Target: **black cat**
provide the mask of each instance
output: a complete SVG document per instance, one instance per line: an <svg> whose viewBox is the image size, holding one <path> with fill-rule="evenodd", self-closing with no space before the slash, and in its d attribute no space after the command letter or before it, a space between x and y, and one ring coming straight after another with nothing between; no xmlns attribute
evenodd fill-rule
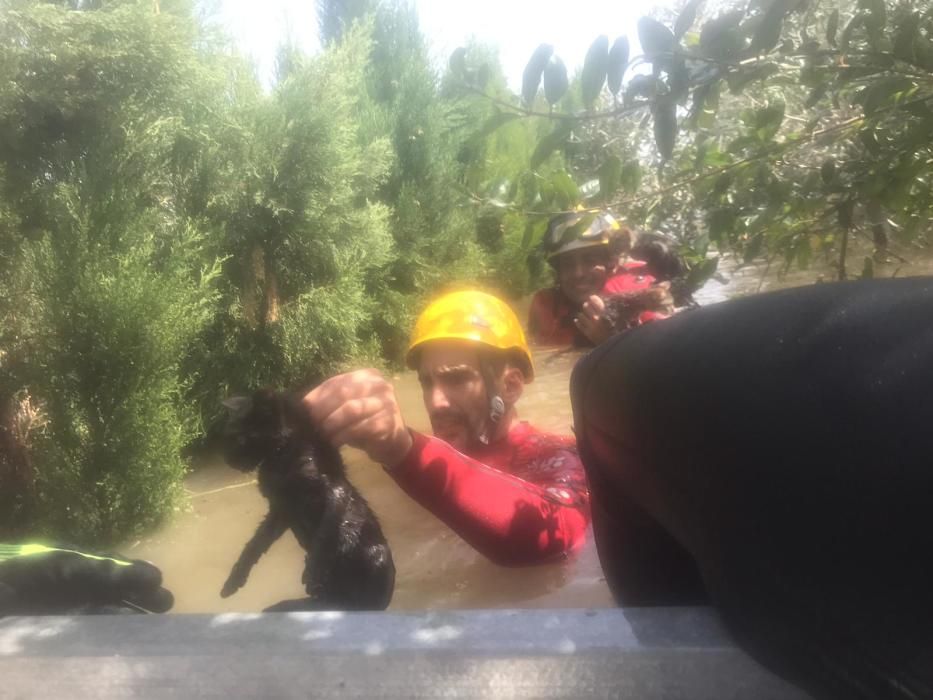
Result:
<svg viewBox="0 0 933 700"><path fill-rule="evenodd" d="M669 290L669 283L665 282L645 289L608 295L603 297L606 306L605 317L615 333L630 329L638 325L638 319L641 312L650 311L671 314L674 310L674 302Z"/></svg>
<svg viewBox="0 0 933 700"><path fill-rule="evenodd" d="M224 434L224 458L231 467L247 472L258 468L258 483L261 492L269 502L269 512L245 547L222 589L221 596L227 598L244 585L254 564L289 527L307 553L302 580L309 598L283 601L266 611L305 610L383 610L389 605L394 589L395 569L390 550L377 519L364 499L347 479L344 464L337 449L319 436L298 398L289 394L264 389L247 396L232 397L223 403L230 411Z"/></svg>

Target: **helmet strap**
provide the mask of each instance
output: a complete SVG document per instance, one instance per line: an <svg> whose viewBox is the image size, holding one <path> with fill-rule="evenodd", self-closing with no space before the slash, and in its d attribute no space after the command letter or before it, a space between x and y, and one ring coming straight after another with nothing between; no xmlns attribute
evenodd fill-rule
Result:
<svg viewBox="0 0 933 700"><path fill-rule="evenodd" d="M496 427L503 417L506 411L505 402L496 390L494 377L490 365L482 358L480 358L480 369L485 385L486 394L489 399L489 408L488 413L484 422L484 426L478 437L479 441L484 445L488 445L494 432Z"/></svg>

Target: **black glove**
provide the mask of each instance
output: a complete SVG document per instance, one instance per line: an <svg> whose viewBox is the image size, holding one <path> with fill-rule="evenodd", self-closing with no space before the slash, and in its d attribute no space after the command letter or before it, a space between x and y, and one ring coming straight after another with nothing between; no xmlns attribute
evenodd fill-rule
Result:
<svg viewBox="0 0 933 700"><path fill-rule="evenodd" d="M15 545L0 544L0 615L92 614L134 612L165 612L172 607L175 598L163 587L161 571L155 566L142 560L127 560L120 556L91 553L68 547L28 543Z"/></svg>

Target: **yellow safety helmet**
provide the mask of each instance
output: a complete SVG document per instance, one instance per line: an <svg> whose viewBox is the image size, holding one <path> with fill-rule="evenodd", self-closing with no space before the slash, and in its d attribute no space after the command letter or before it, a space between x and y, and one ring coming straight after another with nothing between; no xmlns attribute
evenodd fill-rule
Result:
<svg viewBox="0 0 933 700"><path fill-rule="evenodd" d="M533 380L534 370L531 354L521 325L516 315L506 303L490 294L476 290L464 290L446 294L430 304L417 319L406 357L407 366L416 369L416 350L423 344L429 341L443 339L466 340L479 343L499 350L510 351L521 361L526 383Z"/></svg>

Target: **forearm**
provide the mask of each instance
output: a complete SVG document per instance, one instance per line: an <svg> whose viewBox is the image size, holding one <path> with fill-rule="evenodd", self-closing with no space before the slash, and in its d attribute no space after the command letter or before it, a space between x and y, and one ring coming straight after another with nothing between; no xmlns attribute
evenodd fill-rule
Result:
<svg viewBox="0 0 933 700"><path fill-rule="evenodd" d="M413 432L414 445L404 461L389 471L397 483L413 498L444 522L475 548L496 563L504 565L526 565L546 562L575 549L583 540L588 521L588 511L586 505L466 457L442 441Z"/></svg>

